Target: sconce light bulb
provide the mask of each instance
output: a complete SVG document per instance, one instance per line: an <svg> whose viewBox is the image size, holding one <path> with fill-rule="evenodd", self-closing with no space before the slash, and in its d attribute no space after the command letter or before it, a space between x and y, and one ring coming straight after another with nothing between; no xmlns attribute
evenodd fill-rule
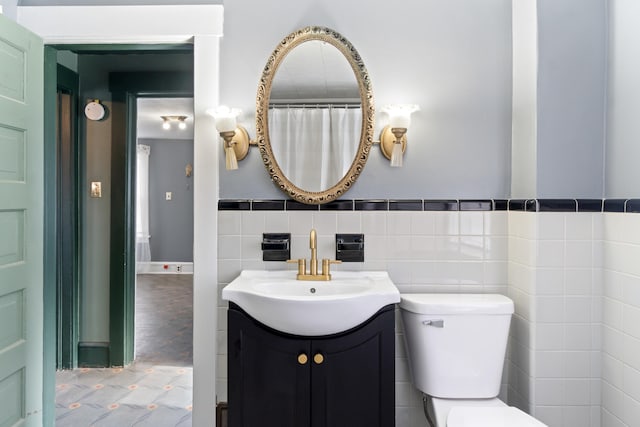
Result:
<svg viewBox="0 0 640 427"><path fill-rule="evenodd" d="M232 146L229 146L225 148L226 158L226 170L234 170L238 169L238 167L237 158L234 150Z"/></svg>
<svg viewBox="0 0 640 427"><path fill-rule="evenodd" d="M382 111L387 113L389 116L389 125L393 128L409 128L411 123L411 114L419 110L419 106L414 104L398 104L394 105L389 105L382 108Z"/></svg>
<svg viewBox="0 0 640 427"><path fill-rule="evenodd" d="M162 128L165 130L169 130L171 127L170 123L168 121L164 121L162 125Z"/></svg>
<svg viewBox="0 0 640 427"><path fill-rule="evenodd" d="M178 125L179 129L184 130L188 127L187 126L185 122L184 121L180 121Z"/></svg>
<svg viewBox="0 0 640 427"><path fill-rule="evenodd" d="M209 110L206 112L214 117L216 129L220 132L232 131L235 130L238 116L241 114L241 110L234 108L230 108L226 106L220 106L214 110Z"/></svg>
<svg viewBox="0 0 640 427"><path fill-rule="evenodd" d="M402 144L398 143L394 143L393 146L390 162L390 166L393 167L402 167L403 165L403 161Z"/></svg>

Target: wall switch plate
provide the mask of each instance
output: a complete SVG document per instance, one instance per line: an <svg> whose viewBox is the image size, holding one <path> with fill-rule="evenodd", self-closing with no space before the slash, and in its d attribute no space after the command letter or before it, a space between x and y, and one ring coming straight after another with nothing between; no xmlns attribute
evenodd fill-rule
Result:
<svg viewBox="0 0 640 427"><path fill-rule="evenodd" d="M166 192L165 195L165 200L169 201L172 200L172 192Z"/></svg>
<svg viewBox="0 0 640 427"><path fill-rule="evenodd" d="M91 182L90 195L93 198L101 198L102 196L101 186L101 182Z"/></svg>

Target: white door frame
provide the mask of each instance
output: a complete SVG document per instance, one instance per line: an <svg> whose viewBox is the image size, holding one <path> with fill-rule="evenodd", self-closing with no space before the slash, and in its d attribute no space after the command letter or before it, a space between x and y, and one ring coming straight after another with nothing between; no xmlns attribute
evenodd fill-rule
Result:
<svg viewBox="0 0 640 427"><path fill-rule="evenodd" d="M193 382L193 426L215 426L216 382L216 341L217 319L217 304L217 202L219 197L218 184L218 138L212 118L206 114L206 110L218 105L219 93L219 40L223 33L223 5L176 5L146 6L19 6L17 12L17 22L42 37L45 44L123 44L194 43L194 281Z"/></svg>

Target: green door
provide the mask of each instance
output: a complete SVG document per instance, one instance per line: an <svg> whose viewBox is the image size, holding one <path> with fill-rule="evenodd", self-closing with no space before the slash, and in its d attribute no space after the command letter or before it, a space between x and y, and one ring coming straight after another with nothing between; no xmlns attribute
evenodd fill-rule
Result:
<svg viewBox="0 0 640 427"><path fill-rule="evenodd" d="M0 14L0 427L15 426L42 426L43 390L43 203L44 197L43 184L43 43L41 39Z"/></svg>

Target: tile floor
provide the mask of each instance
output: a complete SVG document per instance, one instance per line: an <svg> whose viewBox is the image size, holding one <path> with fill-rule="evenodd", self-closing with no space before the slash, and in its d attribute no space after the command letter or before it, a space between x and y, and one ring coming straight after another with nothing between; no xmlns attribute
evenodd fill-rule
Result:
<svg viewBox="0 0 640 427"><path fill-rule="evenodd" d="M191 426L192 382L192 275L139 275L136 298L136 362L124 368L85 368L58 372L56 384L56 427L108 426L119 427L131 426L182 427Z"/></svg>

